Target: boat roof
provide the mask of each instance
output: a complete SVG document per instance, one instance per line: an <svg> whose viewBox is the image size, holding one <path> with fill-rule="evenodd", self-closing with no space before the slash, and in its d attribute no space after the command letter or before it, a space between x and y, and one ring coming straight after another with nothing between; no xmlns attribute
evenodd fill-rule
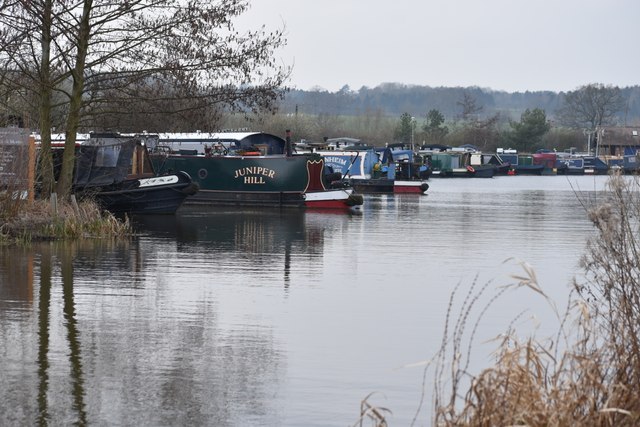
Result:
<svg viewBox="0 0 640 427"><path fill-rule="evenodd" d="M64 142L66 137L66 133L51 133L51 141L54 143ZM82 142L89 139L90 134L86 133L77 133L76 136L76 142ZM32 135L37 142L41 142L41 137L40 133L33 132Z"/></svg>
<svg viewBox="0 0 640 427"><path fill-rule="evenodd" d="M330 143L345 142L343 143L355 144L361 141L360 139L349 137L338 137L334 138L330 138L326 139L326 142L330 144Z"/></svg>
<svg viewBox="0 0 640 427"><path fill-rule="evenodd" d="M208 141L213 140L236 141L240 141L250 136L259 134L270 135L263 132L197 132L177 133L158 133L160 141ZM282 138L277 136L271 135L277 138Z"/></svg>
<svg viewBox="0 0 640 427"><path fill-rule="evenodd" d="M196 142L219 141L240 141L248 137L261 134L271 136L275 138L282 139L281 137L261 132L200 132L200 131L180 133L149 133L144 131L140 133L123 133L119 135L133 137L141 135L157 135L161 142L180 142L185 141ZM51 137L52 143L60 143L65 141L66 133L52 133ZM76 136L76 143L82 143L90 139L92 133L78 133ZM38 143L40 140L40 133L32 134Z"/></svg>

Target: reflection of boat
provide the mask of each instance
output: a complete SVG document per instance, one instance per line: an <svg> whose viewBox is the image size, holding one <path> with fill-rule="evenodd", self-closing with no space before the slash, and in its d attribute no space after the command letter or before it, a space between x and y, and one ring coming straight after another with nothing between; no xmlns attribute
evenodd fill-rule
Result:
<svg viewBox="0 0 640 427"><path fill-rule="evenodd" d="M210 136L207 140L190 141L160 140L152 159L160 173L171 173L182 170L190 174L199 185L200 191L186 200L187 205L283 206L317 208L358 209L363 203L362 197L354 193L353 188L345 185L334 185L325 177L325 164L321 155L315 153L293 154L289 136L286 140L270 134L253 132L249 133L224 133Z"/></svg>
<svg viewBox="0 0 640 427"><path fill-rule="evenodd" d="M349 220L350 216L335 210L325 210L321 212L292 209L253 209L245 207L213 206L202 207L185 205L175 216L146 215L134 217L131 222L137 234L142 235L149 234L156 238L167 238L186 248L191 252L195 246L207 249L202 252L214 257L216 253L227 259L237 259L238 264L251 259L251 268L264 271L278 269L280 264L284 270L286 286L291 266L296 257L319 257L323 253L325 232L333 232L342 228L338 224ZM305 263L304 270L313 274L314 266L321 268L323 263Z"/></svg>
<svg viewBox="0 0 640 427"><path fill-rule="evenodd" d="M146 144L138 137L108 133L106 134L92 134L90 138L78 146L76 153L76 163L73 186L75 192L82 197L92 197L105 209L115 214L174 214L186 197L197 192L197 187L187 173L180 171L162 176L157 176L149 159Z"/></svg>
<svg viewBox="0 0 640 427"><path fill-rule="evenodd" d="M237 251L246 253L273 254L281 253L283 243L293 241L305 241L306 233L313 231L305 225L307 215L314 215L305 210L295 210L291 209L277 210L254 209L243 207L234 208L227 206L204 207L185 205L176 216L141 216L133 219L132 223L138 233L149 233L153 236L175 238L177 242L221 248L227 251Z"/></svg>

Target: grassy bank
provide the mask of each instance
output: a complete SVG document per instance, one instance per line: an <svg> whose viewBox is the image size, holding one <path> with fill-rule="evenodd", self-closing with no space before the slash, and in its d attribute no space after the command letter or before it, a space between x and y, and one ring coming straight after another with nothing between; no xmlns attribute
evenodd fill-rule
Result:
<svg viewBox="0 0 640 427"><path fill-rule="evenodd" d="M130 224L126 219L120 220L109 213L101 210L95 202L89 201L84 201L77 203L73 201L54 203L48 200L37 200L30 203L23 200L6 200L0 200L0 243L7 244L17 243L26 244L32 241L45 240L92 238L109 238L130 236L132 232Z"/></svg>

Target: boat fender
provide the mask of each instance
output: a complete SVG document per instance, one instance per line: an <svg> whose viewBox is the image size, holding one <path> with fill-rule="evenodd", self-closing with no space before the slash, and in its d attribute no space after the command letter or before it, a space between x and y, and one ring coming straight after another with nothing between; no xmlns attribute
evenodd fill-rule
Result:
<svg viewBox="0 0 640 427"><path fill-rule="evenodd" d="M475 173L475 169L470 165L466 167L467 171L469 171L471 173Z"/></svg>

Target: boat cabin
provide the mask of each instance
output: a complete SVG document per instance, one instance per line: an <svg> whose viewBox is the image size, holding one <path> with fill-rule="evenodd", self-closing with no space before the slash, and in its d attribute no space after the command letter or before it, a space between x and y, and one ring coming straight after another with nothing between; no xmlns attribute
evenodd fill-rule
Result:
<svg viewBox="0 0 640 427"><path fill-rule="evenodd" d="M155 176L155 172L148 155L147 147L142 139L131 135L124 135L113 133L92 133L84 143L77 146L76 151L76 161L74 179L74 186L78 188L103 187L121 183L128 180L147 178Z"/></svg>

